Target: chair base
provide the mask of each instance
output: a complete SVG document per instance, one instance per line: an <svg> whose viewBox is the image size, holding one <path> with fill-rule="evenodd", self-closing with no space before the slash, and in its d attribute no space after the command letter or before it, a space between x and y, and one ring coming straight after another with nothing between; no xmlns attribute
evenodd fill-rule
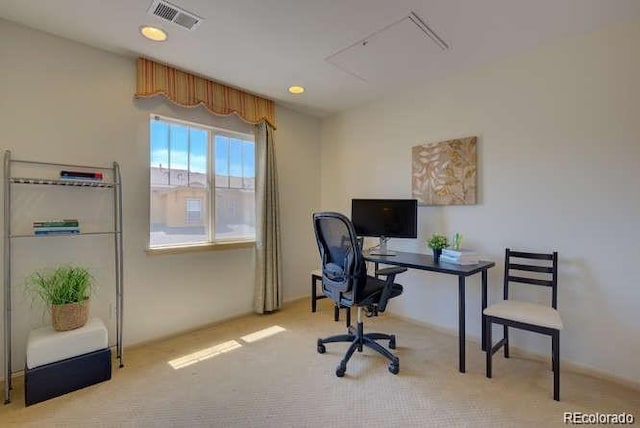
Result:
<svg viewBox="0 0 640 428"><path fill-rule="evenodd" d="M343 377L346 371L347 364L355 351L362 352L363 346L367 346L387 358L390 362L387 369L393 374L399 374L399 358L375 341L380 340L389 340L389 349L395 349L396 345L396 338L394 334L374 333L364 333L363 324L360 320L355 328L349 328L349 333L345 334L331 336L323 339L321 337L317 342L317 351L322 354L326 352L325 343L344 342L350 342L351 344L336 369L336 376Z"/></svg>
<svg viewBox="0 0 640 428"><path fill-rule="evenodd" d="M512 327L528 331L532 331L552 337L552 358L553 384L553 397L555 401L560 401L560 368L559 341L560 331L552 328L543 327L501 318L489 316L485 316L486 330L486 378L492 378L492 355L497 352L502 348L504 349L504 357L509 359L509 342L508 327ZM494 323L503 325L504 331L504 337L492 346L492 326Z"/></svg>

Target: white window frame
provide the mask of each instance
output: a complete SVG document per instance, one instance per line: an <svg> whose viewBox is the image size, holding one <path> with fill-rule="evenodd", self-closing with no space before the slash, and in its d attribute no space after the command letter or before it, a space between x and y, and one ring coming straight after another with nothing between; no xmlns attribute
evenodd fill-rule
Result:
<svg viewBox="0 0 640 428"><path fill-rule="evenodd" d="M202 203L208 207L208 217L204 219L208 224L208 241L200 243L186 243L151 246L151 198L149 197L148 213L147 220L149 227L147 250L147 254L163 254L180 253L186 251L213 249L231 249L252 247L255 243L255 236L250 238L239 238L235 237L226 239L215 238L215 196L216 192L215 175L215 135L219 134L232 138L239 138L245 141L253 141L255 148L255 136L251 134L165 116L158 114L150 114L149 129L151 121L156 120L203 129L208 132L207 145L207 198ZM151 135L148 134L148 155L150 155L151 147ZM151 193L151 174L149 174L148 188ZM249 190L244 185L237 190ZM222 189L229 189L230 187L218 186ZM149 168L151 168L150 158L148 158ZM245 178L243 173L243 184ZM254 189L249 189L255 191L255 180Z"/></svg>

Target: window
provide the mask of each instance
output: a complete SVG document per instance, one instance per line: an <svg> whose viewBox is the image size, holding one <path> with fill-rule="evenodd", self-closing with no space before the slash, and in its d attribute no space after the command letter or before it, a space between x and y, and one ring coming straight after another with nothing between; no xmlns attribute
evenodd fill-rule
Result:
<svg viewBox="0 0 640 428"><path fill-rule="evenodd" d="M150 121L150 226L149 248L180 246L255 239L255 145L253 136L215 128L166 118L153 115Z"/></svg>
<svg viewBox="0 0 640 428"><path fill-rule="evenodd" d="M202 200L198 198L186 198L186 224L198 224L202 222Z"/></svg>

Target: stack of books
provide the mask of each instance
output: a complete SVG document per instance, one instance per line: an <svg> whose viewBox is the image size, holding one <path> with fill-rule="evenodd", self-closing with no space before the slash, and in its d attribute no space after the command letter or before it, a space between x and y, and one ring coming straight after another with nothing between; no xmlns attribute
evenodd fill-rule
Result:
<svg viewBox="0 0 640 428"><path fill-rule="evenodd" d="M94 181L103 181L103 172L87 172L75 171L61 170L60 175L61 179L79 180Z"/></svg>
<svg viewBox="0 0 640 428"><path fill-rule="evenodd" d="M462 249L454 250L456 249L444 248L440 257L440 261L443 262L461 265L466 265L475 264L479 263L479 256L476 252L472 250Z"/></svg>
<svg viewBox="0 0 640 428"><path fill-rule="evenodd" d="M34 235L38 236L51 235L62 235L79 234L80 232L78 219L63 219L65 220L45 221L38 221L33 223Z"/></svg>

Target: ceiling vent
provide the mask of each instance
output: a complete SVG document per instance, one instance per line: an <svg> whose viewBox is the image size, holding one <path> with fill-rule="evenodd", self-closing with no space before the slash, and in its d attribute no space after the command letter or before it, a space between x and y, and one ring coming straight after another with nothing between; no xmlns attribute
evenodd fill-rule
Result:
<svg viewBox="0 0 640 428"><path fill-rule="evenodd" d="M194 30L199 25L202 20L203 19L194 14L163 0L154 0L151 5L148 11L149 15L153 15L189 30Z"/></svg>

